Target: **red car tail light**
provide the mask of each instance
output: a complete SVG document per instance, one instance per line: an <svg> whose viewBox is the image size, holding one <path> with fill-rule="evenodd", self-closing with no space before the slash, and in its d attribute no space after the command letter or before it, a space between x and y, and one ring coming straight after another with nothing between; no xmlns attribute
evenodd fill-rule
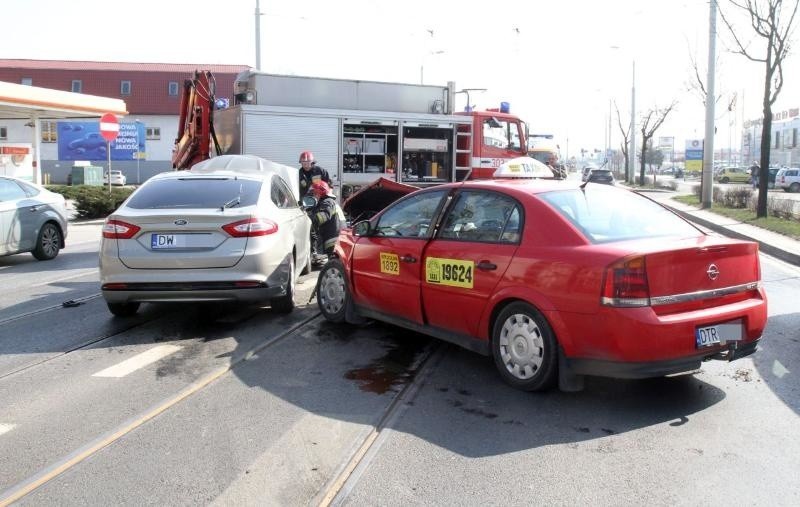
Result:
<svg viewBox="0 0 800 507"><path fill-rule="evenodd" d="M635 307L650 306L650 295L644 256L640 256L620 260L608 266L605 271L601 301L601 305L620 307Z"/></svg>
<svg viewBox="0 0 800 507"><path fill-rule="evenodd" d="M119 220L108 220L103 224L102 235L104 238L115 239L131 239L141 228L135 225Z"/></svg>
<svg viewBox="0 0 800 507"><path fill-rule="evenodd" d="M248 237L263 236L272 234L278 231L278 224L271 220L263 218L250 218L225 225L221 228L232 237Z"/></svg>

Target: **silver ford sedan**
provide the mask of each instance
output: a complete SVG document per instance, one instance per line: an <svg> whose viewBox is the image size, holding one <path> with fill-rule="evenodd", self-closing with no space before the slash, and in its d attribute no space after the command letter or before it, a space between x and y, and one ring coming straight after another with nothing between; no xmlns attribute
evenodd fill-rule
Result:
<svg viewBox="0 0 800 507"><path fill-rule="evenodd" d="M9 176L0 176L0 255L8 255L30 251L37 260L49 260L55 258L64 246L67 233L67 215L64 196L49 191L38 185Z"/></svg>
<svg viewBox="0 0 800 507"><path fill-rule="evenodd" d="M101 289L110 311L117 316L134 315L142 302L199 302L210 301L269 302L275 311L290 312L294 307L293 299L298 269L304 274L310 270L310 221L298 203L291 177L297 175L297 170L251 156L225 155L195 165L190 171L177 171L158 174L139 187L105 222L100 254Z"/></svg>

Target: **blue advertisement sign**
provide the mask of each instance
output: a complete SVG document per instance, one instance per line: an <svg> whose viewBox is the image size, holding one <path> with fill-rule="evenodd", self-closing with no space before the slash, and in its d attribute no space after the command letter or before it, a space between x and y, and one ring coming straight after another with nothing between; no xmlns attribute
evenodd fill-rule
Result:
<svg viewBox="0 0 800 507"><path fill-rule="evenodd" d="M90 161L108 159L106 140L101 135L99 129L99 122L72 122L64 121L57 123L58 133L58 159L64 161L85 160ZM112 160L135 160L139 157L145 159L145 124L138 122L120 123L118 138L110 144Z"/></svg>

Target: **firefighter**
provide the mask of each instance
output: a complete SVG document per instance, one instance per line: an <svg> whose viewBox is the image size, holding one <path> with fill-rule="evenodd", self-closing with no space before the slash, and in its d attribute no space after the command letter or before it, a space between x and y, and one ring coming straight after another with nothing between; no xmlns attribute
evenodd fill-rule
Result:
<svg viewBox="0 0 800 507"><path fill-rule="evenodd" d="M549 153L547 160L547 164L553 172L556 179L566 179L566 171L563 165L558 163L557 159L557 155L554 153Z"/></svg>
<svg viewBox="0 0 800 507"><path fill-rule="evenodd" d="M299 161L301 165L299 172L299 192L300 198L308 194L310 186L315 182L319 181L323 181L332 187L332 183L328 173L325 169L317 165L312 151L305 151L300 154Z"/></svg>
<svg viewBox="0 0 800 507"><path fill-rule="evenodd" d="M345 226L345 218L342 210L337 203L331 187L324 181L317 181L312 184L310 188L310 192L317 201L315 207L310 210L309 215L312 221L313 226L318 232L322 248L324 255L318 256L314 259L316 263L324 262L333 251L341 228Z"/></svg>

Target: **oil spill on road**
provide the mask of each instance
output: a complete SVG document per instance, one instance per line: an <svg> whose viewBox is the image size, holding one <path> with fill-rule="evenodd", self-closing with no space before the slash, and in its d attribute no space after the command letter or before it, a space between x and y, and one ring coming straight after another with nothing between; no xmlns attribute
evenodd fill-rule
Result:
<svg viewBox="0 0 800 507"><path fill-rule="evenodd" d="M344 376L346 379L356 381L360 390L381 395L389 391L396 392L404 385L412 381L417 370L419 358L432 339L413 333L408 333L403 336L388 334L378 340L385 342L386 353L382 356L373 360L371 364L347 371Z"/></svg>

